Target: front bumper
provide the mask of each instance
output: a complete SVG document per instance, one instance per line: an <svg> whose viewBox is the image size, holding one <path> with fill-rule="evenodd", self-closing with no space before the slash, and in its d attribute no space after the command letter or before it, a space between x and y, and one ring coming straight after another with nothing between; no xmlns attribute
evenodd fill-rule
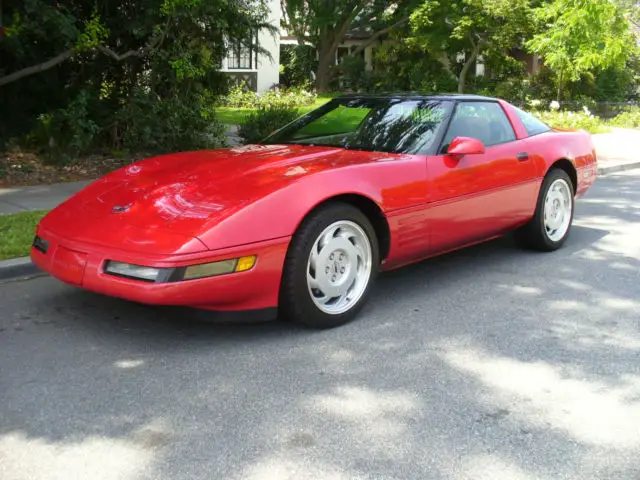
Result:
<svg viewBox="0 0 640 480"><path fill-rule="evenodd" d="M145 304L183 306L213 310L228 311L261 310L277 307L280 282L285 258L290 238L282 238L228 249L191 254L175 255L158 255L133 253L75 241L41 228L36 234L47 243L45 250L40 244L31 248L31 257L34 264L54 277L69 284L94 292ZM104 271L105 263L110 260L159 268L181 268L191 265L231 259L256 254L257 260L252 270L213 277L165 283L153 283L115 276Z"/></svg>

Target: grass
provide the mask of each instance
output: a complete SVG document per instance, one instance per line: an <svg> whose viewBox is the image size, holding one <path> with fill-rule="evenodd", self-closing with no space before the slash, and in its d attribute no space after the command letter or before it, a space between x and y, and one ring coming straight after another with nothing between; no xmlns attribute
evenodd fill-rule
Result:
<svg viewBox="0 0 640 480"><path fill-rule="evenodd" d="M244 123L247 116L256 110L249 108L221 107L217 107L216 111L218 118L223 124L232 125L240 125ZM299 108L300 116L323 105L332 99L334 97L328 96L319 96L313 104L305 106Z"/></svg>
<svg viewBox="0 0 640 480"><path fill-rule="evenodd" d="M29 255L32 242L35 234L35 230L38 223L48 211L31 211L5 215L0 215L0 260L12 259Z"/></svg>

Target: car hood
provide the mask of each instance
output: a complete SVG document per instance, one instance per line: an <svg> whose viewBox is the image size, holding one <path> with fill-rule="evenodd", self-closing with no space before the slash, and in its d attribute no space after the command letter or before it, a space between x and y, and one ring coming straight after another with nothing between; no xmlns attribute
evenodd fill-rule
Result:
<svg viewBox="0 0 640 480"><path fill-rule="evenodd" d="M142 160L112 173L90 185L50 213L43 221L43 227L57 230L64 229L63 235L77 240L116 247L114 235L105 236L104 232L132 231L132 227L144 229L147 235L150 231L162 231L186 237L196 238L214 224L220 222L259 199L306 175L365 162L378 161L390 155L356 152L338 148L292 145L251 145L230 149L179 153ZM176 245L182 241L176 237Z"/></svg>

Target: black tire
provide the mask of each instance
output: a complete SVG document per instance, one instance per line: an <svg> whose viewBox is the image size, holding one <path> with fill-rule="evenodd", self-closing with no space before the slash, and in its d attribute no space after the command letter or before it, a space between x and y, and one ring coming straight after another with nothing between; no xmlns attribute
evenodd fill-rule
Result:
<svg viewBox="0 0 640 480"><path fill-rule="evenodd" d="M374 229L367 217L358 209L350 204L339 202L333 202L320 207L310 214L302 223L294 235L286 256L280 292L279 307L281 315L286 319L312 328L321 329L331 328L343 325L353 320L365 304L378 273L380 262L378 240ZM347 221L352 222L359 226L367 236L371 249L371 272L364 292L356 302L345 312L333 314L322 311L313 300L307 284L307 271L310 254L315 242L325 229L339 221Z"/></svg>
<svg viewBox="0 0 640 480"><path fill-rule="evenodd" d="M539 251L548 252L557 250L563 246L570 234L572 225L575 208L575 194L572 181L569 176L564 170L557 168L553 168L547 173L542 184L536 206L534 216L531 221L515 232L515 238L519 245L523 247ZM545 201L547 194L552 185L559 180L563 180L568 186L570 193L571 203L570 222L568 228L565 233L560 239L556 240L551 239L548 234L545 225L544 215Z"/></svg>

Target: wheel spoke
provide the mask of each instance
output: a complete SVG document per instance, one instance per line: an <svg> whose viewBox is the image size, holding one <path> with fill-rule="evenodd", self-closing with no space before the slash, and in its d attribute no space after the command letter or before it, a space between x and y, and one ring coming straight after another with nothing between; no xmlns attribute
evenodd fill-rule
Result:
<svg viewBox="0 0 640 480"><path fill-rule="evenodd" d="M315 302L325 305L331 301L334 297L331 297L323 294L321 297L314 296L313 298Z"/></svg>
<svg viewBox="0 0 640 480"><path fill-rule="evenodd" d="M366 256L366 254L363 248L360 244L355 244L354 247L354 251L356 255L356 258L354 263L357 265L358 260L363 261L365 260Z"/></svg>
<svg viewBox="0 0 640 480"><path fill-rule="evenodd" d="M331 229L324 234L319 242L318 242L320 247L320 251L324 250L331 242L334 239L336 230L339 229L336 227Z"/></svg>
<svg viewBox="0 0 640 480"><path fill-rule="evenodd" d="M319 254L315 244L312 248L309 260L309 264L313 270L317 273L318 269L318 262Z"/></svg>
<svg viewBox="0 0 640 480"><path fill-rule="evenodd" d="M307 274L307 282L310 289L318 290L319 291L323 293L322 287L318 281L316 277L315 279L308 271Z"/></svg>

